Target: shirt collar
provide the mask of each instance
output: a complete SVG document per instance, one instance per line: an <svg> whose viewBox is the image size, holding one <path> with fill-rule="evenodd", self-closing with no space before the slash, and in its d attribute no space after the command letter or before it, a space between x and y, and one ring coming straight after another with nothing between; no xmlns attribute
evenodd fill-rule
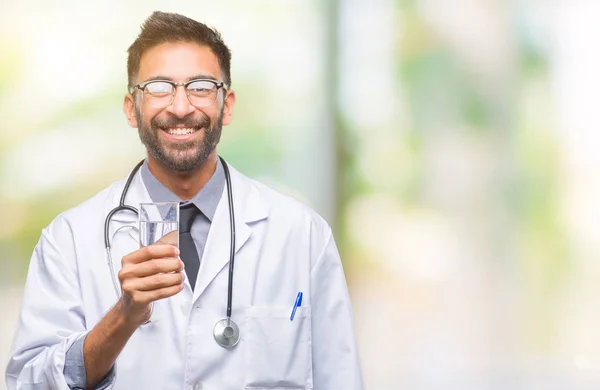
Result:
<svg viewBox="0 0 600 390"><path fill-rule="evenodd" d="M212 222L225 185L225 177L222 165L218 158L215 172L209 180L197 194L189 201L183 201L176 195L159 181L150 171L146 160L143 164L140 170L142 179L153 202L169 202L192 203Z"/></svg>

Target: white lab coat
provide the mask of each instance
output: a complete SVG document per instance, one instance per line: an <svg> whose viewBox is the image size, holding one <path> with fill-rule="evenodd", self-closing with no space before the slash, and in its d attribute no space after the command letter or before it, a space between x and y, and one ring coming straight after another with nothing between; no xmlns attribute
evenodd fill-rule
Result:
<svg viewBox="0 0 600 390"><path fill-rule="evenodd" d="M201 262L194 292L187 283L182 293L156 303L152 318L160 320L138 328L116 361L112 389L202 389L206 390L251 389L284 389L353 390L363 388L349 297L342 266L330 229L324 220L306 206L255 181L230 168L234 199L236 231L236 254L233 296L232 318L240 326L241 340L234 349L223 349L213 339L214 324L226 316L230 231L226 188L218 205ZM84 203L58 216L43 232L31 259L20 317L12 348L6 375L8 389L68 389L63 373L66 352L75 340L92 329L117 300L104 249L103 234L104 219L109 211L118 204L125 180L112 185ZM115 216L110 226L116 274L122 257L138 248L137 217L122 211ZM136 174L125 203L138 207L139 203L151 201L140 175ZM298 292L303 292L302 304L290 322L290 314Z"/></svg>

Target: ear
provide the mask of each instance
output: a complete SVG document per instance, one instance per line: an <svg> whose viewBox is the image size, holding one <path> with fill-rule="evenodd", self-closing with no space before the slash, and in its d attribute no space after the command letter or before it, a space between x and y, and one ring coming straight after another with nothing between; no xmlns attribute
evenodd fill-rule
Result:
<svg viewBox="0 0 600 390"><path fill-rule="evenodd" d="M231 123L232 118L232 114L233 108L235 104L236 99L235 92L232 90L228 90L226 96L225 96L223 112L223 117L222 121L223 125L227 125Z"/></svg>
<svg viewBox="0 0 600 390"><path fill-rule="evenodd" d="M134 128L138 128L138 125L135 113L135 107L134 96L131 94L126 94L124 98L123 111L125 115L130 126Z"/></svg>

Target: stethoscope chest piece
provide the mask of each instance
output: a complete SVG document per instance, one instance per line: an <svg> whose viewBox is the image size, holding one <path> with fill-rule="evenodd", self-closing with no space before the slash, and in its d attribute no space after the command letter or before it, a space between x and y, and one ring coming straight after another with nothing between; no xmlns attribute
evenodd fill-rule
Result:
<svg viewBox="0 0 600 390"><path fill-rule="evenodd" d="M213 331L214 337L217 343L223 347L228 348L232 348L239 342L240 336L239 328L237 324L231 319L226 318L221 320L216 323Z"/></svg>

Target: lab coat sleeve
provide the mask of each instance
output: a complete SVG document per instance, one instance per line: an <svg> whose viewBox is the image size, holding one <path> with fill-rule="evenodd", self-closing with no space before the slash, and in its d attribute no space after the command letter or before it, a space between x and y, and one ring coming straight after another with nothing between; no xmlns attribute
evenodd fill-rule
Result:
<svg viewBox="0 0 600 390"><path fill-rule="evenodd" d="M77 271L73 233L68 223L59 217L44 231L31 259L23 297L22 306L6 372L7 390L32 390L69 389L63 372L67 352L72 345L87 332Z"/></svg>
<svg viewBox="0 0 600 390"><path fill-rule="evenodd" d="M312 339L313 359L313 383L314 389L325 390L363 390L362 376L355 335L351 305L341 261L331 233L329 233L329 238L326 245L311 272Z"/></svg>

